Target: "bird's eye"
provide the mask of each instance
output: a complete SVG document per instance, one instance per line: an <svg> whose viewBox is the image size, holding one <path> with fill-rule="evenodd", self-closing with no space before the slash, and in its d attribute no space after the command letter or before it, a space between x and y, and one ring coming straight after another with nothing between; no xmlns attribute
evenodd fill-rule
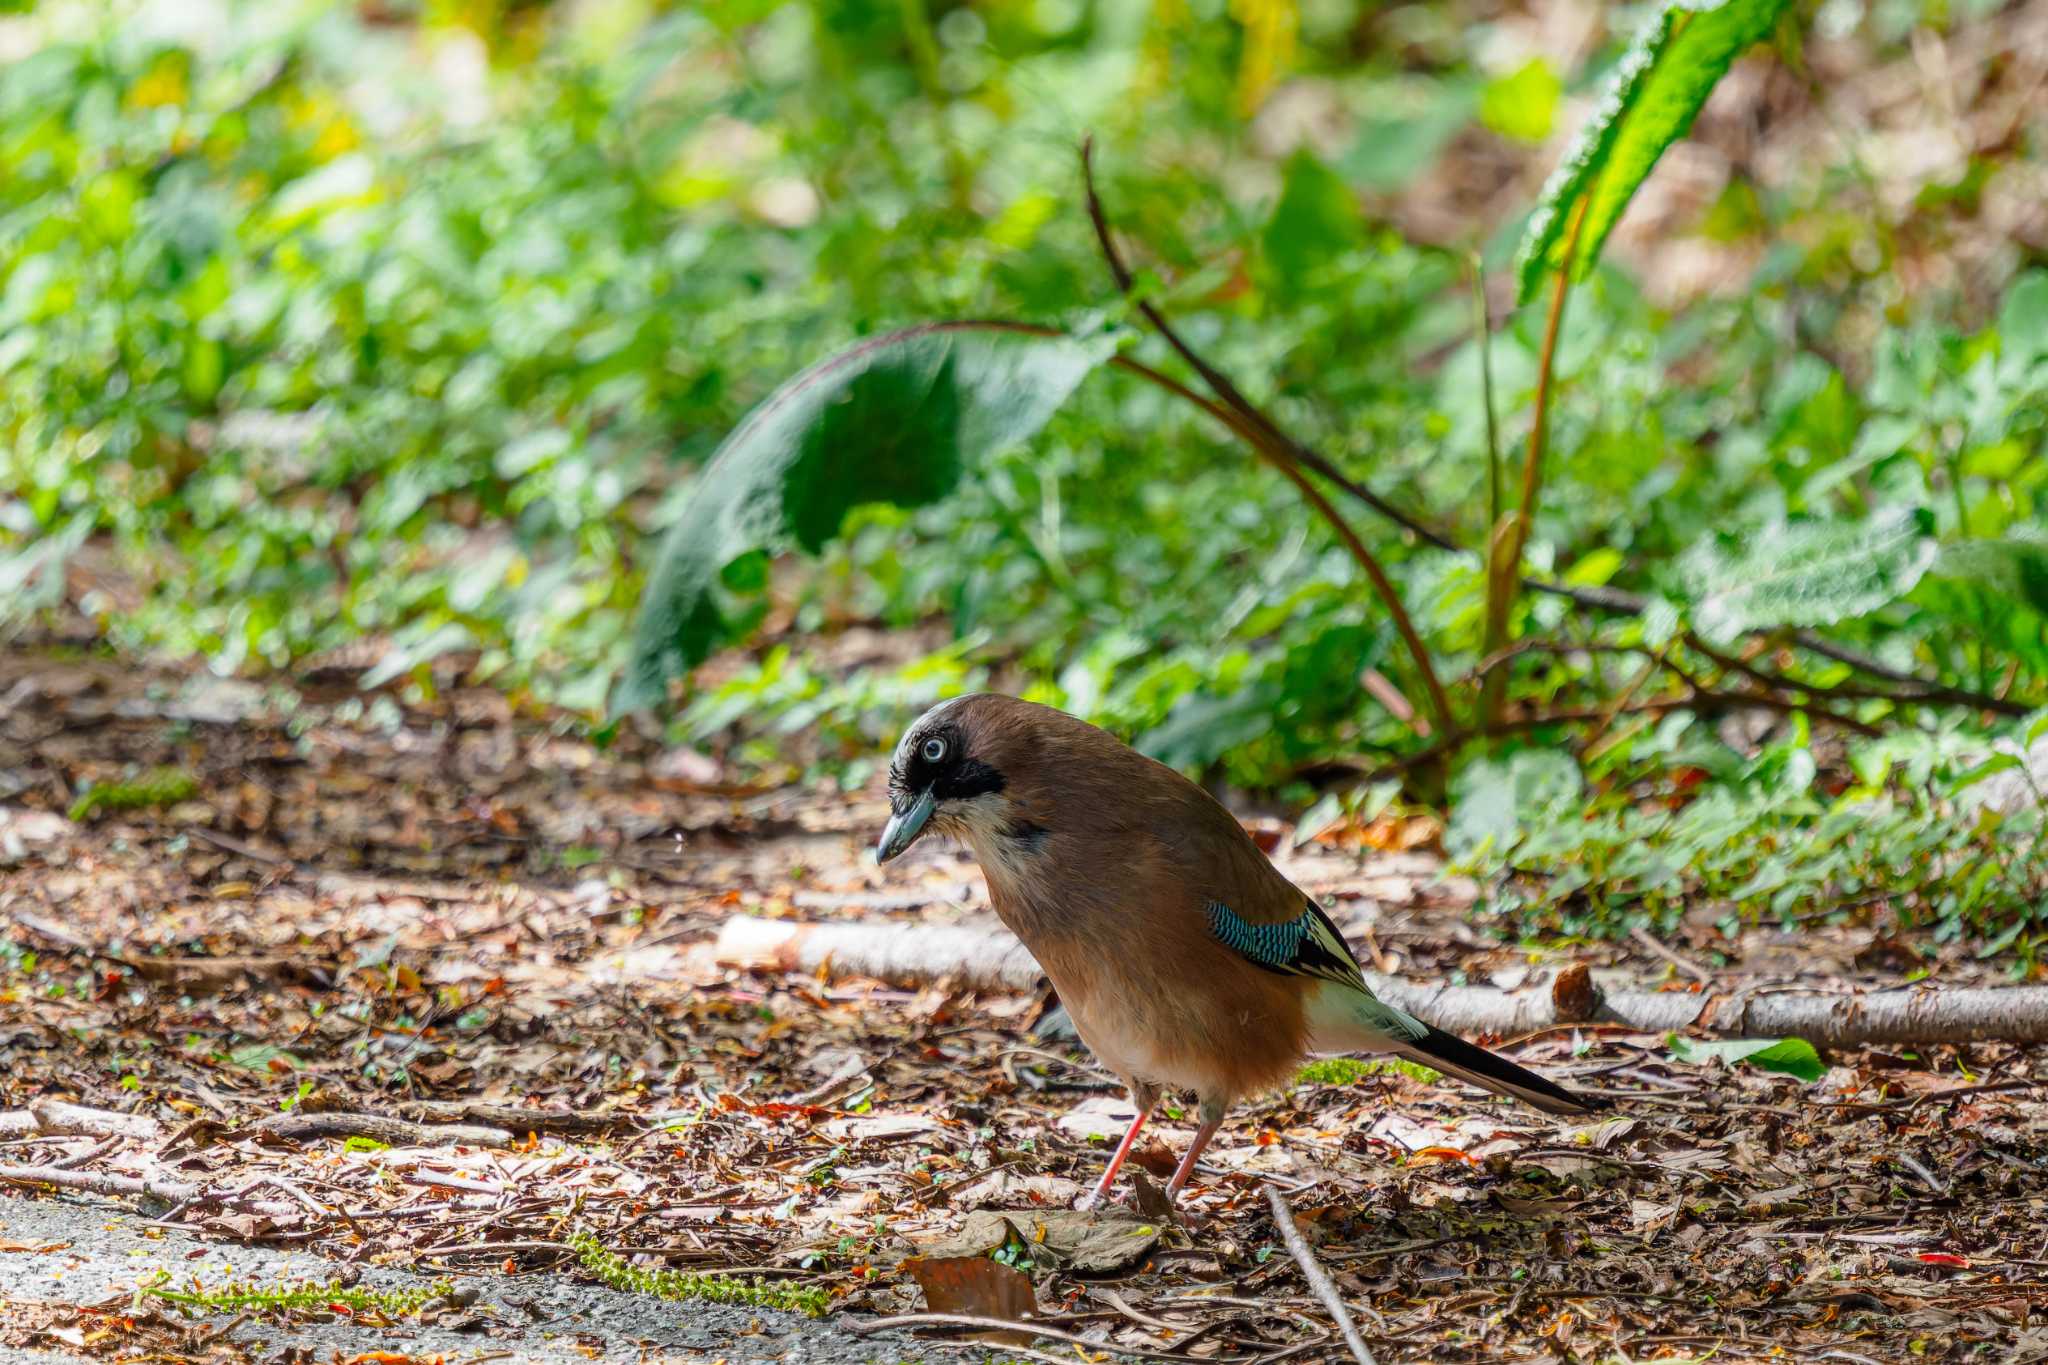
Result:
<svg viewBox="0 0 2048 1365"><path fill-rule="evenodd" d="M933 737L927 739L922 746L921 753L924 760L930 763L939 763L946 757L948 745L943 738Z"/></svg>

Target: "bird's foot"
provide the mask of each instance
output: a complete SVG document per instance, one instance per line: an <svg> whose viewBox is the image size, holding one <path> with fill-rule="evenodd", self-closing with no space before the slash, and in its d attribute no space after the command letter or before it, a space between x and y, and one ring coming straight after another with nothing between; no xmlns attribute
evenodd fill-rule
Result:
<svg viewBox="0 0 2048 1365"><path fill-rule="evenodd" d="M1123 1202L1120 1197L1110 1194L1102 1187L1098 1185L1079 1198L1073 1206L1076 1211L1085 1213L1101 1211L1115 1206Z"/></svg>

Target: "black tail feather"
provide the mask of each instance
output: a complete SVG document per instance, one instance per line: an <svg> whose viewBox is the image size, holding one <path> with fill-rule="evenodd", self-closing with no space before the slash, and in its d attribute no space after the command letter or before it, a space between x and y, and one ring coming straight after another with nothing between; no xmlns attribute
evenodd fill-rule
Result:
<svg viewBox="0 0 2048 1365"><path fill-rule="evenodd" d="M1513 1096L1545 1112L1563 1115L1582 1115L1611 1107L1608 1100L1571 1091L1494 1053L1432 1026L1425 1037L1400 1049L1413 1060L1495 1093Z"/></svg>

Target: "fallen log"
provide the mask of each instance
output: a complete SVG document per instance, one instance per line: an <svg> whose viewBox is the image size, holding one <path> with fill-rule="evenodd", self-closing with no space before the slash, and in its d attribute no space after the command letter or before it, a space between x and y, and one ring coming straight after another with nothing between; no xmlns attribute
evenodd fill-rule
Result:
<svg viewBox="0 0 2048 1365"><path fill-rule="evenodd" d="M21 1110L0 1112L0 1136L11 1138L33 1136L75 1136L155 1138L161 1135L161 1125L147 1116L91 1108L56 1100L40 1100Z"/></svg>
<svg viewBox="0 0 2048 1365"><path fill-rule="evenodd" d="M515 1138L511 1130L491 1125L457 1123L423 1124L393 1117L365 1113L326 1111L272 1115L231 1136L256 1136L304 1142L322 1138L363 1138L395 1147L464 1145L496 1147L508 1146Z"/></svg>
<svg viewBox="0 0 2048 1365"><path fill-rule="evenodd" d="M1644 1032L1696 1031L1731 1037L1799 1037L1819 1045L1920 1044L1998 1041L2026 1044L2048 1041L2048 988L1919 986L1828 991L1771 985L1695 992L1649 991L1576 965L1542 985L1509 991L1483 987L1430 985L1367 971L1366 978L1379 997L1438 1027L1465 1035L1507 1037L1570 1024L1613 1024ZM1044 976L1022 944L1002 928L844 923L805 924L740 916L727 920L713 949L719 964L746 969L861 976L912 987L944 982L978 990L1019 991L1038 989Z"/></svg>

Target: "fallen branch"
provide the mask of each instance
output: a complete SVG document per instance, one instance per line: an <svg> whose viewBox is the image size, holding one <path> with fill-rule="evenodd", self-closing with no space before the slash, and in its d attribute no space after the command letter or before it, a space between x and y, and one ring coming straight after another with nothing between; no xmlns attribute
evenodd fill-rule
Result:
<svg viewBox="0 0 2048 1365"><path fill-rule="evenodd" d="M1335 1285L1317 1261L1300 1232L1290 1209L1277 1185L1267 1183L1264 1188L1276 1227L1283 1241L1312 1290L1331 1316L1358 1365L1377 1365L1375 1360L1353 1321Z"/></svg>
<svg viewBox="0 0 2048 1365"><path fill-rule="evenodd" d="M243 1136L257 1136L298 1141L322 1138L363 1138L395 1147L466 1145L505 1147L513 1141L513 1133L506 1128L474 1124L424 1124L373 1114L342 1112L300 1112L273 1115L241 1131Z"/></svg>
<svg viewBox="0 0 2048 1365"><path fill-rule="evenodd" d="M1946 988L1921 986L1838 992L1763 986L1691 993L1636 989L1617 982L1597 988L1570 971L1559 975L1581 989L1554 992L1551 983L1513 991L1423 984L1368 971L1365 977L1379 997L1436 1026L1460 1034L1504 1037L1578 1023L1610 1023L1648 1034L1690 1030L1731 1037L1801 1037L1819 1045L1918 1044L2002 1041L2028 1045L2048 1041L2048 987ZM714 951L720 964L751 969L862 976L913 987L945 981L969 989L1023 991L1039 989L1043 979L1037 964L1015 938L1000 928L939 927L910 924L801 924L740 916L726 921Z"/></svg>
<svg viewBox="0 0 2048 1365"><path fill-rule="evenodd" d="M925 1312L864 1320L849 1314L834 1320L843 1329L862 1335L904 1327L964 1327L1008 1333L1024 1333L1081 1347L1088 1350L1139 1359L1184 1363L1190 1358L1183 1354L1170 1354L1130 1345L1101 1342L1062 1329L1025 1320L1016 1320L961 1314ZM1257 1359L1251 1355L1212 1358L1214 1365L1237 1365Z"/></svg>
<svg viewBox="0 0 2048 1365"><path fill-rule="evenodd" d="M168 1203L183 1203L199 1198L202 1188L186 1182L150 1177L139 1177L64 1169L54 1166L24 1166L7 1164L0 1166L0 1182L30 1185L40 1184L98 1194L153 1198Z"/></svg>
<svg viewBox="0 0 2048 1365"><path fill-rule="evenodd" d="M96 1109L55 1100L42 1100L25 1109L0 1112L0 1137L73 1136L155 1138L161 1135L161 1125L146 1116Z"/></svg>
<svg viewBox="0 0 2048 1365"><path fill-rule="evenodd" d="M477 1101L417 1101L399 1105L400 1116L418 1123L465 1123L505 1129L516 1136L525 1134L586 1133L624 1126L637 1128L639 1121L635 1116L594 1110L590 1111L546 1110Z"/></svg>

